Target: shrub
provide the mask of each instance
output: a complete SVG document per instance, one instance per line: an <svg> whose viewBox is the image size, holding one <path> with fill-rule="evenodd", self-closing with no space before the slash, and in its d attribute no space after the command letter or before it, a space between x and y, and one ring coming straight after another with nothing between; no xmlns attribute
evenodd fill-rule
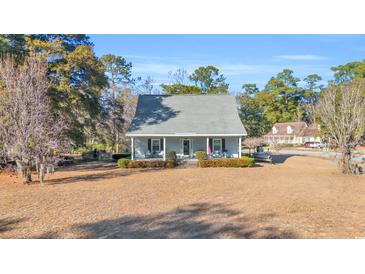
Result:
<svg viewBox="0 0 365 274"><path fill-rule="evenodd" d="M255 159L244 156L246 157L238 158L221 158L217 159L201 160L198 161L198 166L203 168L210 167L252 167L254 164L254 160Z"/></svg>
<svg viewBox="0 0 365 274"><path fill-rule="evenodd" d="M134 160L128 162L128 168L171 168L175 167L175 161L169 160L166 161L160 160L147 161L141 160Z"/></svg>
<svg viewBox="0 0 365 274"><path fill-rule="evenodd" d="M255 162L254 163L254 158L253 158L246 156L241 156L243 157L239 158L245 162L246 165L247 163L247 167L253 167Z"/></svg>
<svg viewBox="0 0 365 274"><path fill-rule="evenodd" d="M166 161L165 162L165 168L174 168L176 166L176 162L173 160L168 160Z"/></svg>
<svg viewBox="0 0 365 274"><path fill-rule="evenodd" d="M202 151L196 151L195 153L195 157L199 160L207 160L208 157L206 152Z"/></svg>
<svg viewBox="0 0 365 274"><path fill-rule="evenodd" d="M117 162L118 167L123 168L127 168L130 161L131 160L127 159L123 158L124 159L119 159Z"/></svg>
<svg viewBox="0 0 365 274"><path fill-rule="evenodd" d="M168 160L175 161L176 159L176 152L174 151L170 151L166 153L166 160Z"/></svg>

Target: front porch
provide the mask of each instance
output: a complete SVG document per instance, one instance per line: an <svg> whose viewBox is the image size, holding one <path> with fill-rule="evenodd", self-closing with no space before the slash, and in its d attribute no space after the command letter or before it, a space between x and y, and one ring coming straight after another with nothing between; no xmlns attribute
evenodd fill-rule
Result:
<svg viewBox="0 0 365 274"><path fill-rule="evenodd" d="M241 136L180 136L176 137L158 136L139 136L137 137L131 137L131 156L132 160L166 160L166 152L175 151L178 159L183 160L195 159L195 151L205 151L209 158L241 158L241 144L242 140Z"/></svg>

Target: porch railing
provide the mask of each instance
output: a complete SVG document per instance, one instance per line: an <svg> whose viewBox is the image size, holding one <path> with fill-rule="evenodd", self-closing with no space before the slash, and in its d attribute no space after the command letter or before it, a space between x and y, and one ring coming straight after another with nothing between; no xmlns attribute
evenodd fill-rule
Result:
<svg viewBox="0 0 365 274"><path fill-rule="evenodd" d="M208 158L231 158L238 157L233 154L226 151L224 152L215 151L208 155ZM164 158L163 151L162 151L158 153L151 153L149 152L145 153L144 158L147 159L162 159ZM177 158L180 159L195 159L195 155L187 155L177 154Z"/></svg>

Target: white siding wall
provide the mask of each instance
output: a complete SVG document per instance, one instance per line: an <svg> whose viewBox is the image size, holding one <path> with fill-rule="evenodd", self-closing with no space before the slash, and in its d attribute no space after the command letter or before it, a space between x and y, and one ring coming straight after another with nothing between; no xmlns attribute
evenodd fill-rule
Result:
<svg viewBox="0 0 365 274"><path fill-rule="evenodd" d="M181 142L179 137L166 137L166 152L170 151L174 151L178 154L177 155L181 154Z"/></svg>
<svg viewBox="0 0 365 274"><path fill-rule="evenodd" d="M141 159L145 158L145 155L148 151L148 139L153 139L155 138L141 137L135 137L135 159ZM177 155L182 155L182 145L181 143L184 138L180 137L166 137L166 152L171 151L176 151ZM228 153L233 154L234 157L238 157L238 147L239 137L225 137L225 146ZM206 137L185 137L188 139L192 139L192 151L195 152L199 150L202 151L207 151L206 144L207 144ZM223 138L221 137L216 137L212 136L211 138ZM160 137L155 137L156 139L160 139Z"/></svg>
<svg viewBox="0 0 365 274"><path fill-rule="evenodd" d="M188 137L184 138L180 137L167 137L166 140L166 151L174 151L178 154L176 155L181 155L183 154L182 147L182 140L184 139L188 139L192 140L192 150L193 154L194 152L199 150L204 151L206 151L206 137Z"/></svg>
<svg viewBox="0 0 365 274"><path fill-rule="evenodd" d="M134 139L135 147L135 158L137 159L141 159L145 158L145 153L148 152L148 138L139 137L135 137Z"/></svg>
<svg viewBox="0 0 365 274"><path fill-rule="evenodd" d="M206 137L195 137L193 140L193 152L200 151L204 151L206 152L207 150L207 146L206 148L207 144Z"/></svg>
<svg viewBox="0 0 365 274"><path fill-rule="evenodd" d="M226 151L227 149L228 153L233 154L234 157L238 157L238 153L239 149L238 147L239 143L239 138L237 137L227 137L226 136L225 141Z"/></svg>

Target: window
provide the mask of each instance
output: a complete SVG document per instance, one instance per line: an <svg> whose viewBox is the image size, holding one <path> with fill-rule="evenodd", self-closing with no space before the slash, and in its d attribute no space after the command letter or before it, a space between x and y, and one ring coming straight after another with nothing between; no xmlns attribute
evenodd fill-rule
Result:
<svg viewBox="0 0 365 274"><path fill-rule="evenodd" d="M287 128L287 133L290 134L294 131L292 129L289 125Z"/></svg>
<svg viewBox="0 0 365 274"><path fill-rule="evenodd" d="M213 139L213 150L214 152L217 151L221 152L222 148L222 139Z"/></svg>
<svg viewBox="0 0 365 274"><path fill-rule="evenodd" d="M160 152L160 139L152 139L152 154L155 154Z"/></svg>
<svg viewBox="0 0 365 274"><path fill-rule="evenodd" d="M272 129L272 133L275 134L277 133L277 131L276 127L273 127Z"/></svg>

